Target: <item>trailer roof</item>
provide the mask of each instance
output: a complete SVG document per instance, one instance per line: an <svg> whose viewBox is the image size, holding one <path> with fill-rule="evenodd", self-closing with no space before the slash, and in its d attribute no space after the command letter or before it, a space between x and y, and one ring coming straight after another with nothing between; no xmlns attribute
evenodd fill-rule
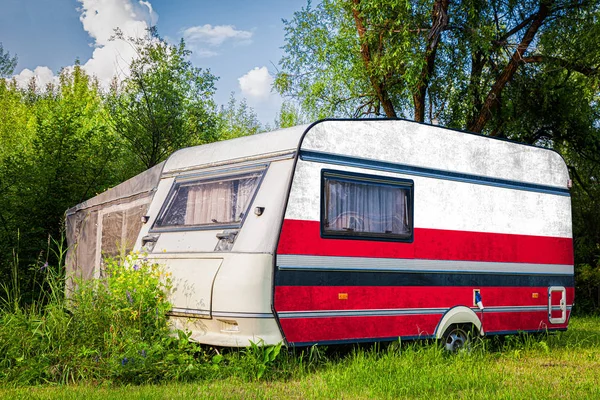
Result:
<svg viewBox="0 0 600 400"><path fill-rule="evenodd" d="M301 156L310 154L312 159L337 164L368 164L377 169L376 163L381 163L380 167L391 166L394 170L414 171L421 175L425 174L463 176L466 180L479 177L537 185L546 185L563 189L567 188L569 178L567 166L560 154L553 150L472 133L404 120L376 119L362 120L326 120L311 125L302 139Z"/></svg>
<svg viewBox="0 0 600 400"><path fill-rule="evenodd" d="M229 161L236 160L243 161L248 158L260 155L265 155L275 154L297 150L298 146L303 134L310 125L301 125L295 127L222 141L198 146L181 149L172 154L166 162L163 172L166 173L219 163L225 161Z"/></svg>

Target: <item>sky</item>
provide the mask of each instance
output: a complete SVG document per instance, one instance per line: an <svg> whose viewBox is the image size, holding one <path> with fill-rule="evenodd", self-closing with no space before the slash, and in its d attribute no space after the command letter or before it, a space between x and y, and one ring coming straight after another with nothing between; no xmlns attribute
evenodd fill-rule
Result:
<svg viewBox="0 0 600 400"><path fill-rule="evenodd" d="M109 39L118 26L127 36L138 37L144 34L147 27L155 25L160 35L174 44L184 37L187 47L192 51L191 60L196 67L207 68L219 78L215 98L218 104L226 104L232 91L239 101L244 97L257 114L261 122L272 124L283 100L270 89L284 46L284 25L281 19L291 19L294 13L306 5L307 0L220 0L1 0L0 23L0 40L5 50L19 57L14 77L24 86L34 75L41 88L56 77L60 70L71 66L78 60L88 73L96 75L102 84L108 85L113 76L126 76L134 51L125 43Z"/></svg>

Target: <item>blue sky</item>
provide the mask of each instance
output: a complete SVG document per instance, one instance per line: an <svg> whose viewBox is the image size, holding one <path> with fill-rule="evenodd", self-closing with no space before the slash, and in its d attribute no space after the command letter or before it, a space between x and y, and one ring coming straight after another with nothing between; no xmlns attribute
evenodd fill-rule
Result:
<svg viewBox="0 0 600 400"><path fill-rule="evenodd" d="M197 0L4 0L0 17L0 41L11 54L17 54L19 60L15 73L18 81L25 83L33 76L43 85L54 78L61 68L72 66L77 58L88 72L97 75L101 81L109 81L112 75L126 75L128 63L132 56L126 47L108 39L116 25L132 36L143 34L144 28L155 23L160 34L172 42L184 37L193 54L191 59L196 67L208 68L218 77L216 101L221 104L226 103L232 91L238 99L245 97L263 123L272 123L281 103L279 96L270 91L270 85L282 52L280 48L285 42L282 18L291 19L294 12L306 5L306 0L258 0L254 1L226 0L219 1Z"/></svg>

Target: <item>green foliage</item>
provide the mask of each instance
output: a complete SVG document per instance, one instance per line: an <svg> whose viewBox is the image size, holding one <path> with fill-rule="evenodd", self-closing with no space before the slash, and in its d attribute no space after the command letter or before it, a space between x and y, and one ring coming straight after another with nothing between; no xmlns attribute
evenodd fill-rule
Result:
<svg viewBox="0 0 600 400"><path fill-rule="evenodd" d="M149 168L165 160L171 153L180 148L212 142L216 140L216 121L214 113L215 106L212 97L215 91L215 81L218 79L207 70L194 67L188 59L190 51L186 49L183 39L178 45L171 45L157 35L155 30L151 30L149 36L144 39L127 39L137 53L137 57L131 63L129 76L120 84L115 83L108 98L114 129L125 141L132 155L138 158L143 169ZM115 40L126 40L121 32L116 30Z"/></svg>
<svg viewBox="0 0 600 400"><path fill-rule="evenodd" d="M299 107L290 101L284 101L281 106L280 110L276 118L274 126L276 129L292 127L308 123L310 122L302 112Z"/></svg>
<svg viewBox="0 0 600 400"><path fill-rule="evenodd" d="M14 266L19 270L19 284L23 294L22 301L28 302L34 299L40 282L35 281L35 268L30 267L49 255L40 252L49 236L58 237L65 210L127 179L164 159L174 151L182 147L214 141L218 138L216 128L218 123L213 100L215 78L210 72L194 67L188 59L189 53L183 42L176 46L169 45L152 31L147 39L129 42L139 54L130 67L131 73L121 84L115 82L110 93L103 93L94 77L88 76L79 64L61 71L58 83L40 89L33 78L25 90L18 88L15 80L0 79L0 213L0 281L7 281ZM20 257L16 264L13 252L18 244ZM2 60L16 60L1 50ZM115 40L125 40L118 31Z"/></svg>
<svg viewBox="0 0 600 400"><path fill-rule="evenodd" d="M54 267L45 262L38 270L44 277L42 283L44 296L23 308L9 286L3 284L0 294L0 384L27 385L49 383L99 382L104 383L131 383L135 384L176 381L186 381L236 376L242 379L253 380L280 376L289 372L275 371L282 344L267 346L259 343L244 351L233 351L222 354L190 341L190 333L171 329L167 316L171 308L168 298L172 289L170 274L160 265L137 253L128 254L125 258L106 260L100 279L86 280L64 276L64 249L60 243L54 242L52 248L61 263ZM65 286L70 288L65 299ZM288 366L295 361L288 357Z"/></svg>
<svg viewBox="0 0 600 400"><path fill-rule="evenodd" d="M9 52L4 50L2 43L0 41L0 78L8 77L12 74L17 64L17 57L16 55L12 57L10 56Z"/></svg>
<svg viewBox="0 0 600 400"><path fill-rule="evenodd" d="M66 300L64 294L64 277L59 270L47 265L43 269L51 298L46 303L36 302L25 308L2 307L0 318L0 381L22 384L37 384L46 382L67 383L85 380L141 383L161 380L166 378L185 379L196 375L194 366L203 356L201 349L189 341L189 337L181 332L176 336L171 337L166 312L171 309L167 297L172 289L169 274L160 266L136 255L132 254L121 260L110 260L106 263L103 277L97 280L85 281L76 280L75 289Z"/></svg>
<svg viewBox="0 0 600 400"><path fill-rule="evenodd" d="M251 359L255 361L255 366L256 368L254 372L256 379L261 379L269 367L271 367L274 362L280 353L281 349L282 343L274 346L265 346L263 342L256 343L251 341L251 345L247 352Z"/></svg>
<svg viewBox="0 0 600 400"><path fill-rule="evenodd" d="M359 55L359 43L352 23L347 12L339 1L326 0L313 7L310 1L302 10L295 13L292 21L284 20L286 43L283 48L286 53L280 62L282 70L277 74L274 85L281 94L291 96L298 99L302 107L313 120L327 117L361 115L355 110L360 109L361 101L369 96L369 87L367 78L362 67Z"/></svg>
<svg viewBox="0 0 600 400"><path fill-rule="evenodd" d="M217 124L217 136L219 140L225 140L259 133L265 130L261 125L256 114L252 108L248 106L245 98L237 102L232 92L226 106L221 106L218 115Z"/></svg>
<svg viewBox="0 0 600 400"><path fill-rule="evenodd" d="M576 288L579 299L577 305L577 310L579 314L594 313L598 314L598 310L600 310L600 258L596 265L582 264L577 265L575 270L576 278Z"/></svg>
<svg viewBox="0 0 600 400"><path fill-rule="evenodd" d="M598 2L573 0L561 2L508 2L421 0L406 1L390 0L351 1L347 0L325 0L314 6L310 2L289 20L284 20L286 33L283 57L280 61L281 70L276 79L275 88L283 95L296 98L312 118L326 117L397 116L411 117L419 121L436 119L446 126L508 136L504 129L507 113L505 108L516 94L504 94L515 78L536 78L531 72L532 68L577 72L587 77L598 75ZM511 59L520 43L524 46L524 52L517 56L516 68L511 71ZM534 36L528 43L523 42L527 32ZM476 125L479 117L487 121L481 126ZM539 11L548 5L547 17ZM525 119L517 115L515 119L523 123ZM385 109L388 99L392 110Z"/></svg>
<svg viewBox="0 0 600 400"><path fill-rule="evenodd" d="M108 114L101 97L96 83L77 64L73 69L62 71L59 84L42 92L32 87L24 91L18 90L14 83L6 85L4 80L0 80L0 103L5 111L0 118L0 277L7 278L13 250L17 244L17 231L21 231L20 250L22 257L20 269L35 263L49 235L58 236L64 211L68 208L119 182L123 175L116 172L120 163L117 157L119 141L108 123ZM29 292L29 299L36 287L32 275L21 273L25 292Z"/></svg>

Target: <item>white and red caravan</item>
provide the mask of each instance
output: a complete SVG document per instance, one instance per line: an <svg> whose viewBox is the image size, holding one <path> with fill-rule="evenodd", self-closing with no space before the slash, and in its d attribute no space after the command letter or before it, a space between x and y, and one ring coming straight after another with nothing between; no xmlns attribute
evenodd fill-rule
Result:
<svg viewBox="0 0 600 400"><path fill-rule="evenodd" d="M447 337L451 347L462 343L461 328L471 327L486 335L566 329L574 297L572 230L568 170L561 156L550 150L402 120L325 120L314 124L180 150L173 154L163 165L135 246L166 265L174 277L172 321L176 327L191 330L193 340L213 345L244 346L262 339L267 345L284 341L290 346L385 340ZM475 302L480 298L485 306L482 311Z"/></svg>

